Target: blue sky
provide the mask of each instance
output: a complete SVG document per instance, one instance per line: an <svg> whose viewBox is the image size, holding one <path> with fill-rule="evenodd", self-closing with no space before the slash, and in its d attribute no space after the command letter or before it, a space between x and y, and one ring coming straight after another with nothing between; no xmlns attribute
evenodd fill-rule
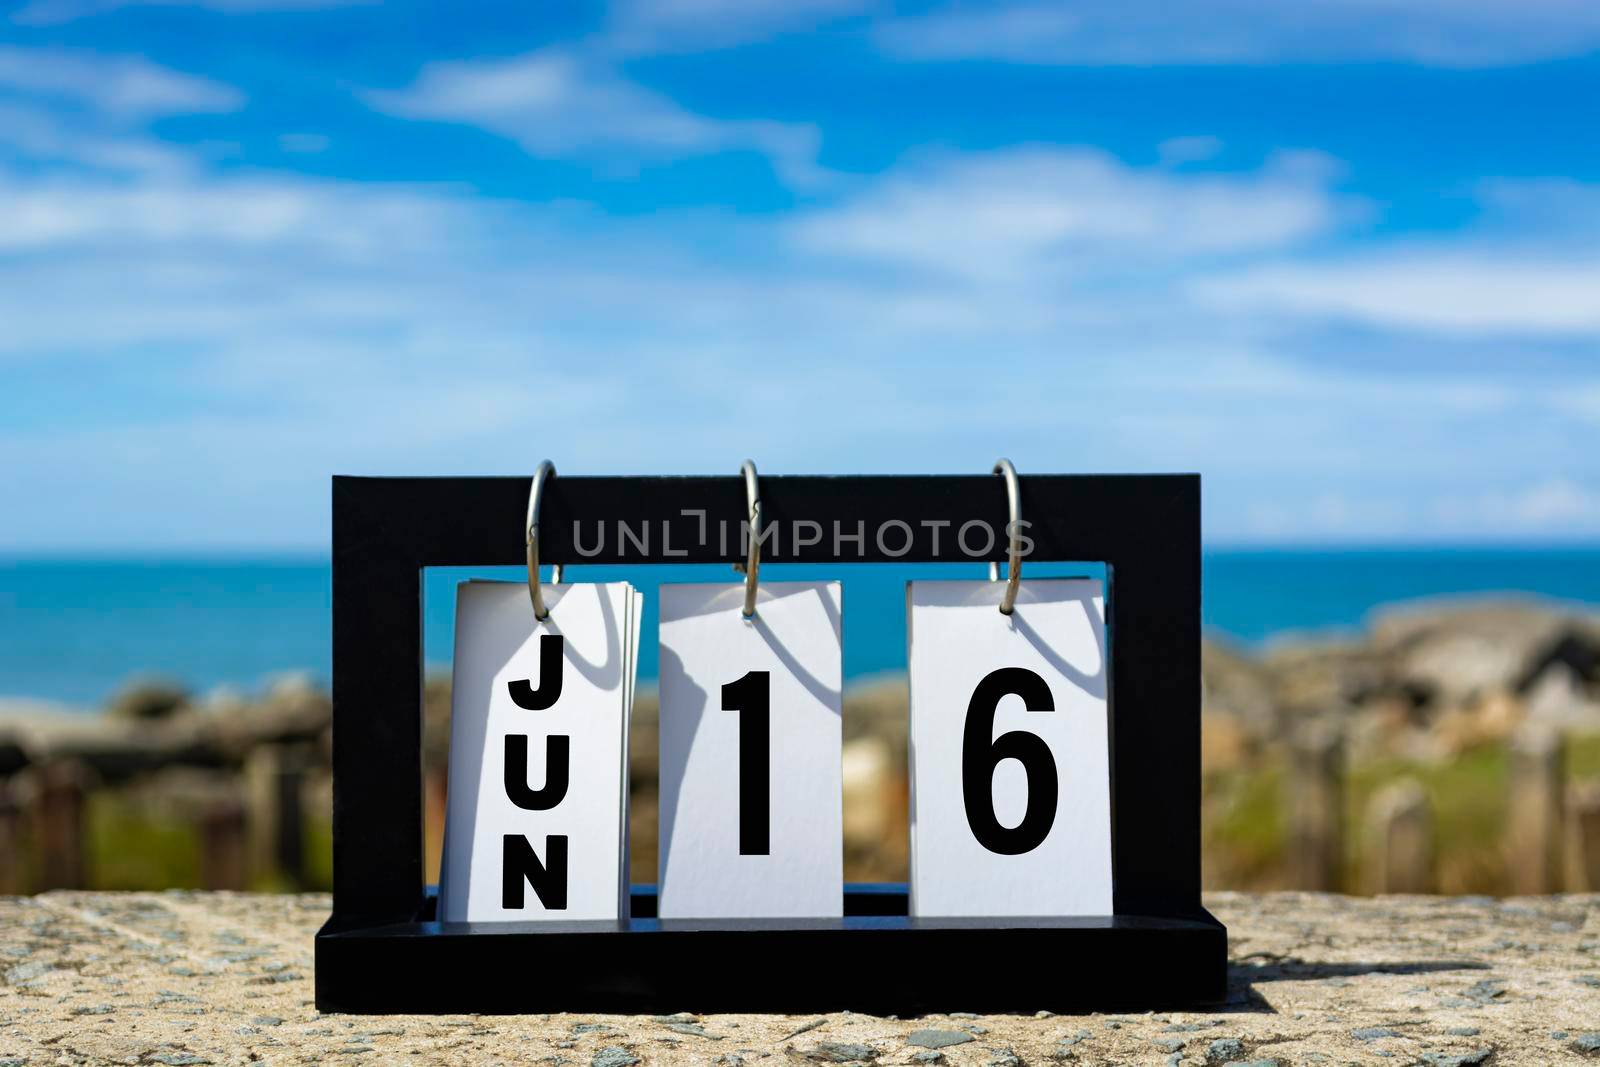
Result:
<svg viewBox="0 0 1600 1067"><path fill-rule="evenodd" d="M1206 477L1206 531L1214 544L1543 542L1600 540L1600 6L1585 0L1364 0L891 5L857 0L680 0L607 6L330 3L317 0L29 0L0 6L0 534L0 551L323 547L330 473L527 473L546 455L565 473L734 473L747 454L767 473L985 471L1003 453L1027 471L1200 470Z"/></svg>

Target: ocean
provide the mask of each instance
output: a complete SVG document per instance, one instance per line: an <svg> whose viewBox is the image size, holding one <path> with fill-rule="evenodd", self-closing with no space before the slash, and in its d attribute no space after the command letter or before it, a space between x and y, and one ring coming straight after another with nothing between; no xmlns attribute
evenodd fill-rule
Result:
<svg viewBox="0 0 1600 1067"><path fill-rule="evenodd" d="M92 559L29 558L0 561L0 698L31 698L83 707L97 707L131 677L165 677L201 694L223 686L251 693L286 673L307 672L326 681L330 668L330 568L317 558L210 559L206 558ZM1395 601L1460 594L1520 593L1600 606L1599 549L1468 549L1215 551L1204 557L1203 621L1209 632L1251 646L1290 634L1358 629L1373 609ZM840 578L845 582L844 667L847 680L859 681L905 668L904 581L913 578L980 578L986 573L980 564L830 566L769 565L762 568L763 580ZM647 683L656 677L654 591L661 581L732 582L740 579L723 565L570 567L568 581L630 580L647 594L639 676ZM452 647L454 585L469 577L523 581L520 567L434 568L425 572L425 657L433 669L448 670ZM1024 578L1077 575L1104 577L1103 565L1037 564L1024 566Z"/></svg>

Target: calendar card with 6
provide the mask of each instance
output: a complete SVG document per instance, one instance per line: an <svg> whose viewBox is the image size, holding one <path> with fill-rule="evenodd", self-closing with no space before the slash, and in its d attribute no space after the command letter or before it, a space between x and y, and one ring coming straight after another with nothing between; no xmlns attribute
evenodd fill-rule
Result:
<svg viewBox="0 0 1600 1067"><path fill-rule="evenodd" d="M1012 614L1000 613L1003 582L913 582L908 585L912 795L911 914L926 917L1111 915L1112 908L1111 837L1106 643L1103 593L1098 580L1023 580Z"/></svg>

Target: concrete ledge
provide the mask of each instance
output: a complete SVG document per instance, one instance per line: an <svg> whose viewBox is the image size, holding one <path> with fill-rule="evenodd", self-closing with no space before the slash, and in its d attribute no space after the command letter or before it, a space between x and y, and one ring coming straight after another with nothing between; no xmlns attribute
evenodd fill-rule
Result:
<svg viewBox="0 0 1600 1067"><path fill-rule="evenodd" d="M956 1003L943 1015L904 1021L842 1012L825 1016L321 1016L312 1005L312 935L328 913L327 897L174 892L154 894L59 892L28 898L0 898L0 1064L153 1064L312 1063L349 1058L370 1063L536 1062L611 1067L640 1063L872 1062L973 1064L1116 1063L1543 1064L1600 1060L1600 896L1511 899L1426 897L1350 898L1320 894L1210 894L1205 903L1229 927L1231 954L1229 1003L1217 1012L1126 1015L966 1016ZM951 967L1024 968L1038 974L1044 1004L1054 970L1095 966L1094 960L951 959ZM780 961L750 961L751 981ZM882 981L894 982L895 961L882 960Z"/></svg>

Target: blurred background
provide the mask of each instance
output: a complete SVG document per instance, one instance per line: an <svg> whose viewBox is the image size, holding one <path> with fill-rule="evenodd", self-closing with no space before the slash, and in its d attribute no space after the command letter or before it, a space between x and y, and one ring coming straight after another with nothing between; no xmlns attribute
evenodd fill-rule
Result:
<svg viewBox="0 0 1600 1067"><path fill-rule="evenodd" d="M351 0L22 0L0 8L0 892L64 886L314 888L329 884L329 475L527 474L546 456L565 474L728 473L750 455L765 473L982 473L1003 453L1028 472L1201 471L1205 480L1204 836L1207 886L1508 893L1600 888L1600 11L1568 0L1167 4L706 0L488 7ZM982 569L851 567L818 572L846 579L846 877L901 879L906 861L903 581ZM633 738L634 880L649 881L655 866L654 592L657 581L735 580L724 568L571 568L571 581L628 578L647 591L645 651ZM488 567L426 574L428 851L435 866L444 800L454 582L519 574ZM1091 561L1026 573L1096 573Z"/></svg>

